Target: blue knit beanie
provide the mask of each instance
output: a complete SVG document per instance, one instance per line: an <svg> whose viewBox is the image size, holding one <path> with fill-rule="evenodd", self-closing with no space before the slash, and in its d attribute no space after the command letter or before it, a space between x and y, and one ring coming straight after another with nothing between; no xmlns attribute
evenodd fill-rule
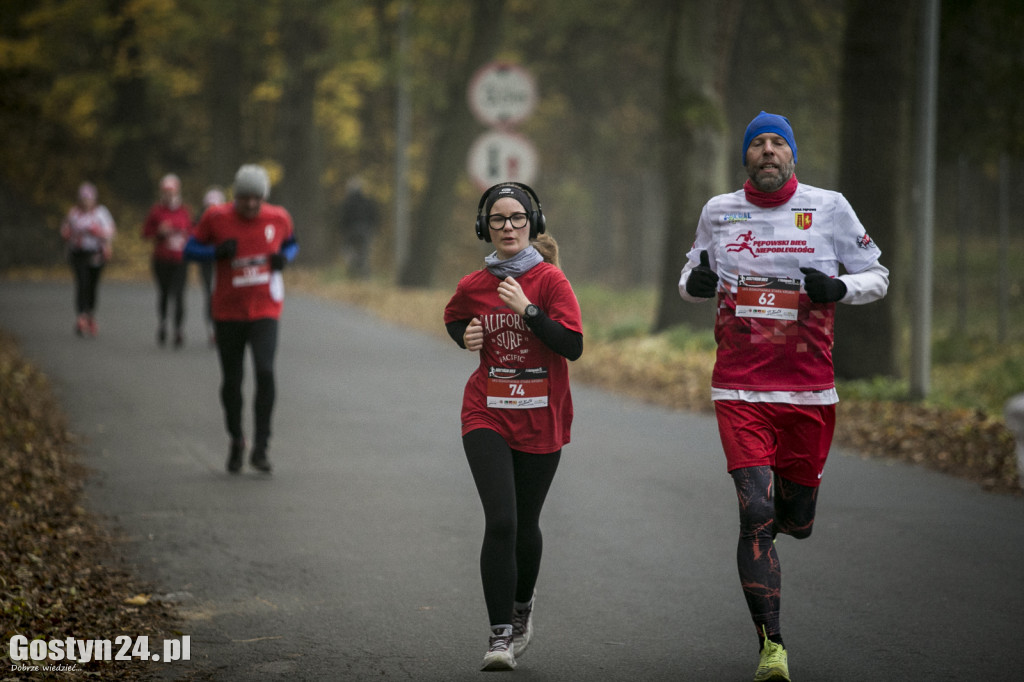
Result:
<svg viewBox="0 0 1024 682"><path fill-rule="evenodd" d="M750 123L746 129L741 152L742 156L742 164L746 166L746 154L752 140L759 135L765 133L776 133L785 139L793 153L793 163L797 162L797 149L792 128L788 120L782 116L761 111Z"/></svg>

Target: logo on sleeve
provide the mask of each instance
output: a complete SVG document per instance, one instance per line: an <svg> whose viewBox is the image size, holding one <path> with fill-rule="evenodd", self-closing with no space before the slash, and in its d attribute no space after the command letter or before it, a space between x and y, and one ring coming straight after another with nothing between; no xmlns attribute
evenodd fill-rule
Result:
<svg viewBox="0 0 1024 682"><path fill-rule="evenodd" d="M859 248L865 249L869 249L876 248L876 245L866 232L857 240L857 244Z"/></svg>

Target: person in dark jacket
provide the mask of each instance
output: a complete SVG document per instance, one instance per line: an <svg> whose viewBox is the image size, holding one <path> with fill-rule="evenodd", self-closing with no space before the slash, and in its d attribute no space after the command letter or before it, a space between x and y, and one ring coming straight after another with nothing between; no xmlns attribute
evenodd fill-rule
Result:
<svg viewBox="0 0 1024 682"><path fill-rule="evenodd" d="M358 177L354 177L347 182L346 193L341 205L340 218L340 226L344 247L344 258L349 272L359 278L369 277L369 266L370 250L379 222L379 211L376 202L364 192L362 180Z"/></svg>

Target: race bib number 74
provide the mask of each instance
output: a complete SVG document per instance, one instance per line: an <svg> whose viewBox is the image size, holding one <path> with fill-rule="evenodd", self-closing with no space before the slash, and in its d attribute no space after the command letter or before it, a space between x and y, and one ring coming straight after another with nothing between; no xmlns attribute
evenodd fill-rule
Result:
<svg viewBox="0 0 1024 682"><path fill-rule="evenodd" d="M490 367L488 372L487 387L487 406L491 408L508 409L530 409L548 406L548 373L546 368L511 369Z"/></svg>

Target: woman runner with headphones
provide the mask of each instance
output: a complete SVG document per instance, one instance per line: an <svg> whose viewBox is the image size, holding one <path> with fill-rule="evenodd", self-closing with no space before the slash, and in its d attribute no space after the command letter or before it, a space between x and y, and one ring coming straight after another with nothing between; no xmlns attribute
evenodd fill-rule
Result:
<svg viewBox="0 0 1024 682"><path fill-rule="evenodd" d="M445 327L459 346L479 354L479 363L466 384L461 413L463 446L485 513L485 530L479 566L492 630L482 670L512 670L533 635L533 599L542 553L542 534L538 523L541 510L559 462L562 447L569 442L573 411L566 360L576 360L582 353L582 328L579 304L565 275L530 243L546 230L540 202L532 189L520 183L502 183L485 191L478 206L476 232L478 238L495 244L495 251L484 259L486 267L462 278L444 312ZM550 238L542 237L545 253L555 243Z"/></svg>

